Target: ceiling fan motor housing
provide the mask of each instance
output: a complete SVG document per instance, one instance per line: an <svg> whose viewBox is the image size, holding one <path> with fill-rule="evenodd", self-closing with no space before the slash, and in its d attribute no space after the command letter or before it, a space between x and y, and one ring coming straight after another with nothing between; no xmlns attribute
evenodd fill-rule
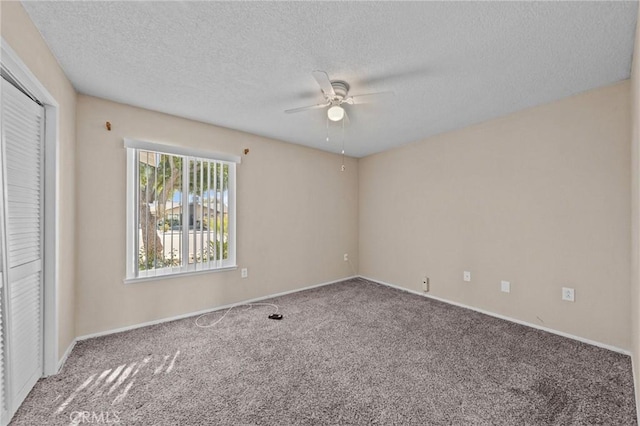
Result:
<svg viewBox="0 0 640 426"><path fill-rule="evenodd" d="M330 82L335 93L335 97L328 99L330 100L339 102L346 98L350 87L348 83L344 81L340 80L334 80Z"/></svg>

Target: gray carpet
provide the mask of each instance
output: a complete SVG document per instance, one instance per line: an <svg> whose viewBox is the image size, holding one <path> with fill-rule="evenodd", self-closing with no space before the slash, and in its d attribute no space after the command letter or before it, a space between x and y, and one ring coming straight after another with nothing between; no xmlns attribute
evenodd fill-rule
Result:
<svg viewBox="0 0 640 426"><path fill-rule="evenodd" d="M127 425L339 425L347 424L484 425L584 424L637 425L630 360L627 356L358 279L268 300L278 305L285 319L278 321L266 319L272 307L233 310L212 329L197 328L191 318L79 342L59 375L40 380L12 421L13 425L117 423ZM215 321L223 313L216 313L202 323Z"/></svg>

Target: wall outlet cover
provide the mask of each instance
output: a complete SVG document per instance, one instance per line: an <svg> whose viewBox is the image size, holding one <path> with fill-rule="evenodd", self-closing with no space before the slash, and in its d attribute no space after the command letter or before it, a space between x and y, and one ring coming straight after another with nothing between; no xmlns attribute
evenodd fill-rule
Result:
<svg viewBox="0 0 640 426"><path fill-rule="evenodd" d="M510 293L510 282L508 281L501 281L501 291L506 293Z"/></svg>
<svg viewBox="0 0 640 426"><path fill-rule="evenodd" d="M464 271L463 276L463 280L466 282L470 282L471 280L471 272L469 271Z"/></svg>
<svg viewBox="0 0 640 426"><path fill-rule="evenodd" d="M424 292L428 292L429 290L429 278L425 276L424 278L423 276L422 288Z"/></svg>
<svg viewBox="0 0 640 426"><path fill-rule="evenodd" d="M247 278L248 276L248 269L246 268L242 268L241 271L241 278Z"/></svg>
<svg viewBox="0 0 640 426"><path fill-rule="evenodd" d="M575 289L571 288L563 287L562 290L562 300L572 302L576 301L575 300Z"/></svg>

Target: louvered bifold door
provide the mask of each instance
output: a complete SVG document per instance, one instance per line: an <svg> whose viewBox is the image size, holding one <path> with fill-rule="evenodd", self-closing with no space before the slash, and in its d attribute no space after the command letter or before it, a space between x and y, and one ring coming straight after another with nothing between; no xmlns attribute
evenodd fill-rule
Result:
<svg viewBox="0 0 640 426"><path fill-rule="evenodd" d="M2 78L2 138L4 185L5 252L7 280L6 303L6 344L8 390L7 394L9 417L13 414L42 374L43 370L43 225L43 149L44 109Z"/></svg>
<svg viewBox="0 0 640 426"><path fill-rule="evenodd" d="M3 425L8 422L8 416L5 396L6 392L5 385L6 385L5 374L5 357L4 353L5 347L4 343L5 339L4 335L5 333L3 314L4 312L4 275L2 269L2 263L0 263L0 424ZM3 231L1 226L0 229L0 241L3 241ZM3 248L1 243L0 246L0 258L2 258ZM2 179L0 177L0 184L2 183ZM2 206L1 201L0 206Z"/></svg>

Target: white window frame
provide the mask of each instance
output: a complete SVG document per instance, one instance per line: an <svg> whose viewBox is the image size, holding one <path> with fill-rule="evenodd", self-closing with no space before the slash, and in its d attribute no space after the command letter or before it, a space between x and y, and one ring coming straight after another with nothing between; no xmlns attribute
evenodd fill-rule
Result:
<svg viewBox="0 0 640 426"><path fill-rule="evenodd" d="M126 274L125 283L129 283L175 277L180 275L206 273L233 270L237 269L236 260L236 165L241 162L241 158L235 155L194 149L126 138L123 143L127 151L127 169L126 214L127 218L126 239ZM227 201L228 209L228 238L227 259L206 266L200 262L191 264L183 262L180 267L162 268L146 270L138 270L138 217L139 175L138 171L139 163L138 151L149 151L191 159L220 162L228 166L228 197ZM183 191L183 201L189 196ZM182 202L183 209L189 204ZM190 177L182 176L187 182ZM183 237L181 244L186 247ZM187 217L188 213L182 216Z"/></svg>

